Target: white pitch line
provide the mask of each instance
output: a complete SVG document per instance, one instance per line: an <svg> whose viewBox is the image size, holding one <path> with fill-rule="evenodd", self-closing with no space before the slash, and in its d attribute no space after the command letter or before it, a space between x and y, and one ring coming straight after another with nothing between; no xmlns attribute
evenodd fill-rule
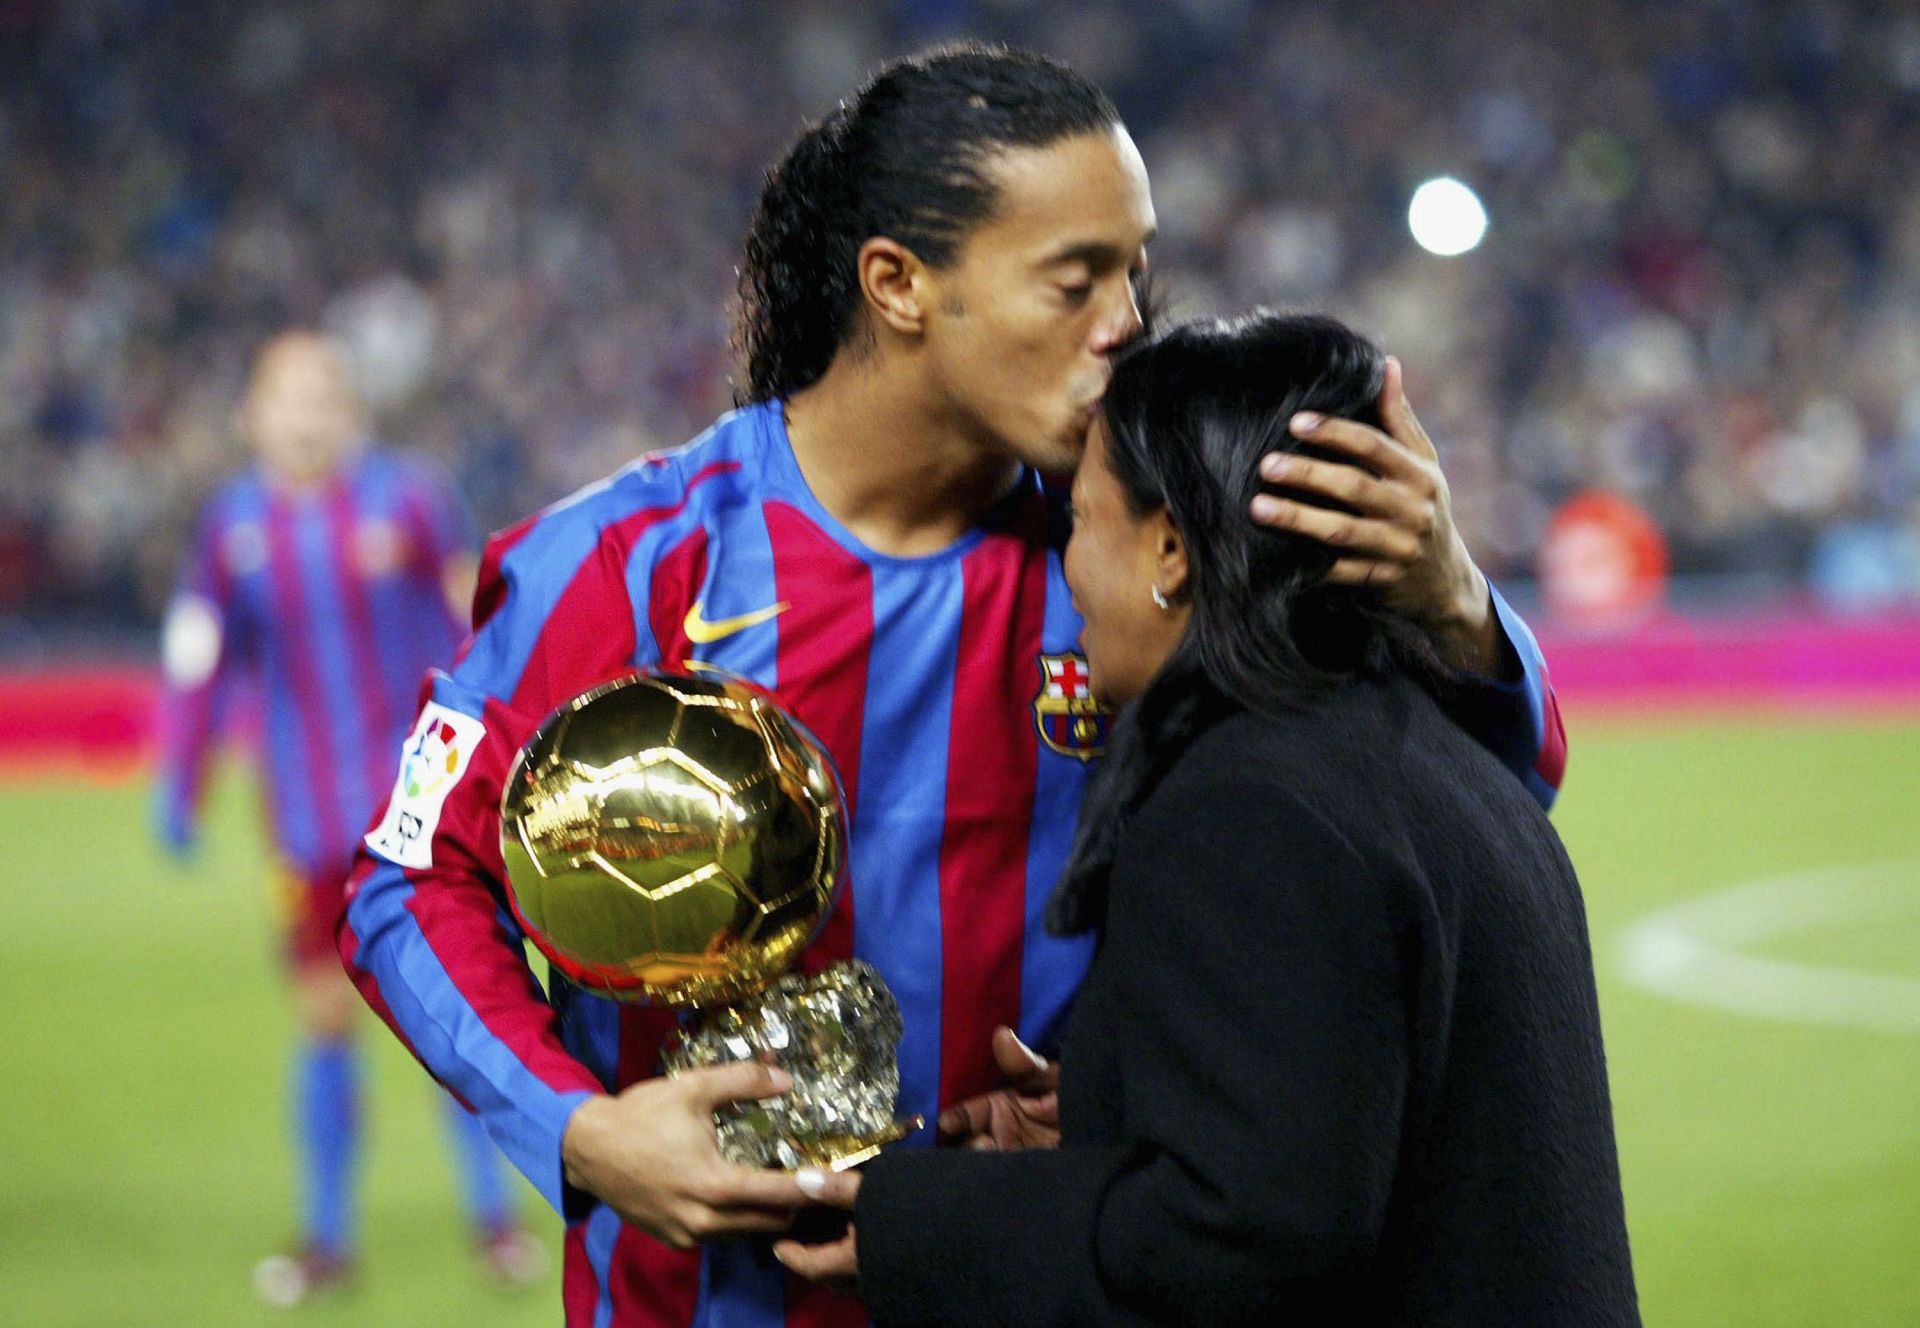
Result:
<svg viewBox="0 0 1920 1328"><path fill-rule="evenodd" d="M1740 953L1744 946L1818 926L1870 918L1902 904L1919 916L1920 861L1823 868L1749 882L1650 914L1629 927L1620 939L1624 975L1643 988L1679 1000L1745 1014L1797 1022L1839 1025L1920 1035L1920 979L1855 972Z"/></svg>

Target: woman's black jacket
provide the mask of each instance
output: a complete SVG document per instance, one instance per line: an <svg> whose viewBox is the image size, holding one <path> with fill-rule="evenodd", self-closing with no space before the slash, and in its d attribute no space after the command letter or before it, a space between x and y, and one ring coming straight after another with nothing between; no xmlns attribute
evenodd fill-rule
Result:
<svg viewBox="0 0 1920 1328"><path fill-rule="evenodd" d="M1578 881L1553 829L1530 795L1412 682L1353 682L1300 712L1274 717L1214 704L1201 731L1175 736L1165 768L1122 823L1105 892L1103 942L1061 1049L1064 1145L1056 1151L999 1154L897 1149L870 1164L856 1213L863 1292L882 1325L1225 1324L1397 1324L1483 1328L1638 1324L1588 938Z"/></svg>

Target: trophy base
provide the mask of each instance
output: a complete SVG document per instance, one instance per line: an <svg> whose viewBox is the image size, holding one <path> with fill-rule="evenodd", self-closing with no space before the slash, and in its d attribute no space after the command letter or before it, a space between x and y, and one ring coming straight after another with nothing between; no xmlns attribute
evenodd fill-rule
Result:
<svg viewBox="0 0 1920 1328"><path fill-rule="evenodd" d="M850 1170L871 1159L886 1147L907 1137L923 1126L925 1118L916 1115L901 1118L882 1131L863 1135L837 1135L789 1141L800 1156L804 1167L815 1167L834 1172Z"/></svg>
<svg viewBox="0 0 1920 1328"><path fill-rule="evenodd" d="M777 1064L792 1077L791 1090L775 1097L727 1104L714 1113L719 1149L728 1160L745 1166L791 1170L817 1168L840 1171L856 1166L923 1126L921 1117L895 1117L899 1085L897 1053L903 1030L899 1006L876 971L864 962L847 959L811 975L789 974L761 993L736 1003L699 1010L683 1024L661 1055L667 1074L748 1060Z"/></svg>

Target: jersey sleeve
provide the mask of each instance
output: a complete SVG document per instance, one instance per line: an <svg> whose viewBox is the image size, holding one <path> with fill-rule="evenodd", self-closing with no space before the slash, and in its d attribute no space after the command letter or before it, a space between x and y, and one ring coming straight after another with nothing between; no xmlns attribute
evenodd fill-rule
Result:
<svg viewBox="0 0 1920 1328"><path fill-rule="evenodd" d="M156 830L164 843L177 852L188 848L196 836L211 751L220 732L237 663L244 650L235 616L231 583L221 558L221 522L217 502L204 513L164 619L162 633L163 698L159 714L159 743L154 812Z"/></svg>
<svg viewBox="0 0 1920 1328"><path fill-rule="evenodd" d="M606 547L597 544L580 553L559 540L529 537L517 548L506 535L489 546L476 596L476 630L451 672L432 674L422 709L401 753L401 767L386 806L358 850L339 933L343 962L369 1003L434 1075L472 1109L502 1150L557 1209L564 1200L560 1145L568 1119L582 1101L607 1087L563 1045L557 1015L527 964L521 933L506 902L498 810L505 777L519 748L554 707L589 686L628 671L637 651L622 565Z"/></svg>
<svg viewBox="0 0 1920 1328"><path fill-rule="evenodd" d="M1450 708L1466 730L1515 774L1544 809L1552 810L1563 779L1567 756L1567 742L1562 718L1543 654L1526 622L1490 583L1493 606L1500 629L1521 667L1521 677L1514 680L1474 679Z"/></svg>

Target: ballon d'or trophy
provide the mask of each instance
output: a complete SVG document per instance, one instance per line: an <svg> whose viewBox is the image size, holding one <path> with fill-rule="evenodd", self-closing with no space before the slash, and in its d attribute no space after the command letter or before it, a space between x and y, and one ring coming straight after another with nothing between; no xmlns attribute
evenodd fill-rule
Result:
<svg viewBox="0 0 1920 1328"><path fill-rule="evenodd" d="M503 790L501 836L512 907L532 941L559 974L580 986L623 1000L663 1002L691 1012L662 1056L668 1073L742 1060L773 1060L790 1073L794 1087L780 1098L729 1105L714 1116L722 1152L737 1163L767 1167L851 1167L919 1127L919 1118L895 1120L901 1017L898 1004L870 965L844 960L808 977L790 971L827 916L843 870L847 836L844 801L826 751L767 693L728 674L650 670L596 687L566 703L543 723L520 751Z"/></svg>

